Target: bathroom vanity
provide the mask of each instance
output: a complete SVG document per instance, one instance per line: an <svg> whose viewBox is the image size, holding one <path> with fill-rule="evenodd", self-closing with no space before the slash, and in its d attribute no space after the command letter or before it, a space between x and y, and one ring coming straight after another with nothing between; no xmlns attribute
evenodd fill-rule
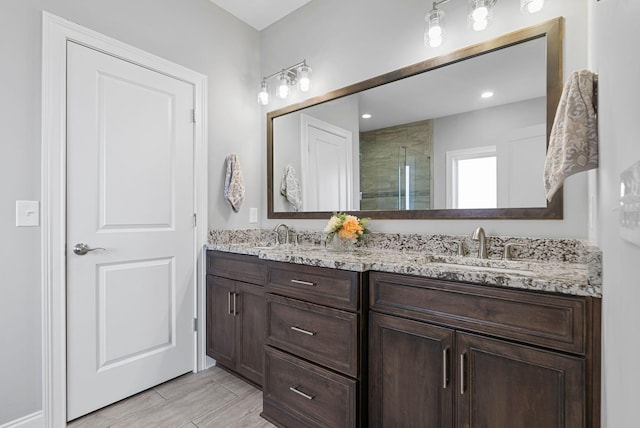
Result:
<svg viewBox="0 0 640 428"><path fill-rule="evenodd" d="M350 253L336 253L317 247L288 245L264 248L249 244L212 244L208 253L208 352L218 363L259 384L256 349L263 349L264 367L263 388L264 398L263 417L281 427L457 427L474 426L565 427L598 427L600 418L600 287L588 251L576 258L561 256L566 261L542 260L524 261L486 260L421 251L366 248ZM219 344L233 332L234 338L226 341L236 343L235 356L220 358ZM490 258L496 255L495 248L489 250ZM248 316L251 324L238 320ZM539 251L543 244L531 243ZM235 324L226 320L235 316Z"/></svg>

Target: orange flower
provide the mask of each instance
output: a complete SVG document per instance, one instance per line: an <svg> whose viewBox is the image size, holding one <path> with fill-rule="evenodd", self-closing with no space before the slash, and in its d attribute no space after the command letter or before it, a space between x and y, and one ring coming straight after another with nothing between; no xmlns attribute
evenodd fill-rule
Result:
<svg viewBox="0 0 640 428"><path fill-rule="evenodd" d="M352 240L356 238L363 233L363 229L359 222L357 217L353 216L347 215L342 227L338 232L339 237Z"/></svg>

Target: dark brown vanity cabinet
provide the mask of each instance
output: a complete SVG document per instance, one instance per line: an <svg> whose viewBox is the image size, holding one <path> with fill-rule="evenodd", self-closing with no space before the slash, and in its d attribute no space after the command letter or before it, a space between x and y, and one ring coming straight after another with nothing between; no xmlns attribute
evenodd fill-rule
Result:
<svg viewBox="0 0 640 428"><path fill-rule="evenodd" d="M366 292L361 274L356 272L275 262L269 262L268 267L268 278L266 300L267 333L265 343L265 375L263 391L263 417L282 427L317 427L346 428L366 426L365 400L366 396L366 329Z"/></svg>
<svg viewBox="0 0 640 428"><path fill-rule="evenodd" d="M599 427L599 299L502 289L493 287L462 284L400 275L372 272L370 276L369 375L369 426L374 427L517 427L525 428L556 427Z"/></svg>
<svg viewBox="0 0 640 428"><path fill-rule="evenodd" d="M237 373L248 380L260 386L263 382L265 319L264 285L266 281L266 264L256 257L227 253L208 251L207 258L207 295L206 300L207 322L207 355L215 359L218 364Z"/></svg>

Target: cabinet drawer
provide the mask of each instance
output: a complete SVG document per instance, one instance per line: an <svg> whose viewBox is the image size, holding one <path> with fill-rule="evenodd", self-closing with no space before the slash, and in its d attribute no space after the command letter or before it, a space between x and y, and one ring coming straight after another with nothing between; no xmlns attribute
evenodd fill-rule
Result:
<svg viewBox="0 0 640 428"><path fill-rule="evenodd" d="M255 284L260 285L265 285L266 281L267 273L266 263L255 256L244 255L214 251L208 251L207 260L207 273L212 275Z"/></svg>
<svg viewBox="0 0 640 428"><path fill-rule="evenodd" d="M374 310L416 319L445 324L454 327L516 340L521 340L529 343L575 353L582 354L586 353L586 327L587 307L586 300L580 297L551 295L525 291L500 289L486 286L461 284L410 276L372 272L370 278L372 289L370 296L370 307Z"/></svg>
<svg viewBox="0 0 640 428"><path fill-rule="evenodd" d="M357 377L358 373L357 356L358 344L358 314L330 308L288 298L267 294L267 336L266 343L312 361L323 365L350 376Z"/></svg>
<svg viewBox="0 0 640 428"><path fill-rule="evenodd" d="M357 310L359 306L357 289L359 274L355 272L286 263L268 263L268 291L274 293L288 296L311 302L343 309Z"/></svg>
<svg viewBox="0 0 640 428"><path fill-rule="evenodd" d="M268 419L271 413L284 413L298 422L294 426L327 427L356 427L356 381L339 375L267 346L265 350L265 372L264 397L265 413Z"/></svg>

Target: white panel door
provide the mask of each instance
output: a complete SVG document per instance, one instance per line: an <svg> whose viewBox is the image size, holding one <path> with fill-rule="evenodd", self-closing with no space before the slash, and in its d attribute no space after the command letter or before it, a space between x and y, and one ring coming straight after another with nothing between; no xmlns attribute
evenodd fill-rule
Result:
<svg viewBox="0 0 640 428"><path fill-rule="evenodd" d="M194 366L194 293L196 281L193 220L194 204L194 134L191 112L194 104L193 85L74 43L68 43L67 92L67 416L70 420L192 370ZM79 256L73 250L78 242L98 249Z"/></svg>
<svg viewBox="0 0 640 428"><path fill-rule="evenodd" d="M517 130L507 137L507 143L498 146L498 207L520 208L537 207L546 207L547 203L543 183L544 166L546 155L546 125L542 124Z"/></svg>
<svg viewBox="0 0 640 428"><path fill-rule="evenodd" d="M352 168L351 157L352 143L351 132L303 114L302 145L302 162L303 210L308 211L342 211L352 209Z"/></svg>

